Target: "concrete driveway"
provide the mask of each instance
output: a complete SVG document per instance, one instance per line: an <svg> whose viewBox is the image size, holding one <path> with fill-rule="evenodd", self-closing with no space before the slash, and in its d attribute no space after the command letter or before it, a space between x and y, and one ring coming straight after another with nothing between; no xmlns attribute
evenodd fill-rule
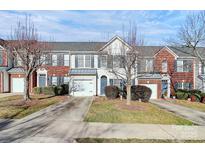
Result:
<svg viewBox="0 0 205 154"><path fill-rule="evenodd" d="M2 131L0 133L0 142L23 142L30 141L32 137L36 136L38 134L44 134L48 131L49 132L63 132L63 128L67 128L68 127L67 123L75 121L76 122L80 122L82 121L90 106L92 102L92 97L71 97L68 101L51 106L33 114L17 121L9 123L4 122L4 126L1 126ZM49 139L49 136L45 136L47 137L44 137L44 142L52 142L53 139ZM53 140L56 142L62 142L56 138ZM38 140L34 140L37 142L41 142L39 138ZM62 138L57 137L60 139ZM68 142L70 141L65 141Z"/></svg>
<svg viewBox="0 0 205 154"><path fill-rule="evenodd" d="M200 125L205 126L205 112L198 111L190 108L175 104L172 103L165 100L150 100L150 102L154 104L163 109L165 109L178 115L186 119L191 121L196 124Z"/></svg>

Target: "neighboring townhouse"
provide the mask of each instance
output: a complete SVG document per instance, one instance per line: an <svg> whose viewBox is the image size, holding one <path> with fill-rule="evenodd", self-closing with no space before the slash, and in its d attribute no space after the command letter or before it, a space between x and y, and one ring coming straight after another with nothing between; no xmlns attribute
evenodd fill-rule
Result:
<svg viewBox="0 0 205 154"><path fill-rule="evenodd" d="M120 50L124 47L129 48L131 47L123 40L117 36L106 42L49 42L52 46L52 50L48 57L41 57L45 59L45 63L32 75L31 84L31 92L33 87L43 87L53 85L69 84L70 94L76 96L81 96L104 95L104 88L108 85L115 85L122 88L123 84L123 80L119 79L111 72L112 68L118 66L120 70L121 64L118 58ZM198 89L202 90L205 69L201 67L200 63L191 53L188 48L181 48L161 46L142 46L137 48L144 54L139 58L138 63L137 78L132 80L133 85L139 84L144 85L152 89L152 94L151 98L155 99L164 96L169 97L174 94L174 89ZM21 66L21 62L17 60L15 61L10 60L12 65L6 65L4 72L8 75L2 80L7 80L8 86L1 86L0 88L4 87L4 91L0 92L23 92L24 88L24 71ZM203 48L198 48L203 56ZM8 63L9 60L4 60L4 64Z"/></svg>

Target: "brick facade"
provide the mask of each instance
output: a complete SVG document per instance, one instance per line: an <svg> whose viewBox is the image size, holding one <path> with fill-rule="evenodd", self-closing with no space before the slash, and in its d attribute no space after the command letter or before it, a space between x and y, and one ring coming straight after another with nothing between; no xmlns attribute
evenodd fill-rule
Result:
<svg viewBox="0 0 205 154"><path fill-rule="evenodd" d="M176 72L175 68L176 62L176 57L166 48L164 48L158 52L155 56L154 65L154 67L156 71L162 73L160 74L164 74L164 72L162 72L162 63L165 59L167 62L167 73L168 73L170 77L171 83L170 87L171 93L172 95L174 92L174 87L175 83L180 82L187 83L185 82L192 83L194 86L194 73L193 69L194 65L194 60L192 60L192 72Z"/></svg>
<svg viewBox="0 0 205 154"><path fill-rule="evenodd" d="M46 66L44 67L48 72L48 76L67 76L69 71L69 67L67 66Z"/></svg>

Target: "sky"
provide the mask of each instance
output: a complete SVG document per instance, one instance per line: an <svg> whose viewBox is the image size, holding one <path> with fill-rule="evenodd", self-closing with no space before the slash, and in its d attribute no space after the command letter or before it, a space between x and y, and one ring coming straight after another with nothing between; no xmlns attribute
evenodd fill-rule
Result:
<svg viewBox="0 0 205 154"><path fill-rule="evenodd" d="M37 28L40 35L43 40L66 41L76 42L77 41L95 41L106 41L116 35L122 36L122 30L123 24L125 28L129 26L130 21L137 25L138 34L144 38L145 45L167 45L170 38L175 37L180 25L185 21L186 15L190 13L190 11L153 11L125 11L127 10L119 11L110 11L91 10L87 11L0 11L0 38L7 39L10 33L11 29L15 29L17 21L25 19L25 15L30 14L34 23Z"/></svg>

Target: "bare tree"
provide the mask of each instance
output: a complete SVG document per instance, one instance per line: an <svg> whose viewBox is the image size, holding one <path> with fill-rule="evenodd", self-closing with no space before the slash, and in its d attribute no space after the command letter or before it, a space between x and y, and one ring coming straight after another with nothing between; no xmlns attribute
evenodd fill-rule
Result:
<svg viewBox="0 0 205 154"><path fill-rule="evenodd" d="M190 49L190 52L188 53L197 58L197 60L201 63L202 67L205 67L205 63L204 58L205 58L203 52L205 52L205 50L203 51L198 50L197 47L204 46L205 44L205 11L201 11L199 12L195 12L188 15L187 16L185 21L181 26L178 32L178 40L174 41L174 44L178 46L187 47ZM203 80L202 78L202 87L204 90ZM202 73L204 73L203 70L202 68Z"/></svg>
<svg viewBox="0 0 205 154"><path fill-rule="evenodd" d="M7 43L7 47L9 50L9 54L14 60L15 61L21 61L21 66L24 70L25 74L24 95L24 100L29 102L30 98L29 90L30 86L30 80L32 73L38 69L44 62L46 58L45 57L47 56L46 51L49 53L50 49L49 45L45 42L40 41L39 35L37 30L33 22L32 21L30 16L26 15L25 20L26 21L18 21L17 25L14 30L15 31L11 31L11 35L8 42Z"/></svg>
<svg viewBox="0 0 205 154"><path fill-rule="evenodd" d="M123 28L123 39L124 39L126 43L123 45L119 47L119 52L118 54L113 56L113 66L111 72L119 79L123 80L127 90L127 105L129 105L131 100L131 90L132 80L136 79L137 77L137 61L140 56L141 50L140 52L140 48L138 48L138 46L142 46L144 42L137 34L137 28L135 25L131 24L130 25L129 29L126 33ZM115 64L116 62L116 66Z"/></svg>

